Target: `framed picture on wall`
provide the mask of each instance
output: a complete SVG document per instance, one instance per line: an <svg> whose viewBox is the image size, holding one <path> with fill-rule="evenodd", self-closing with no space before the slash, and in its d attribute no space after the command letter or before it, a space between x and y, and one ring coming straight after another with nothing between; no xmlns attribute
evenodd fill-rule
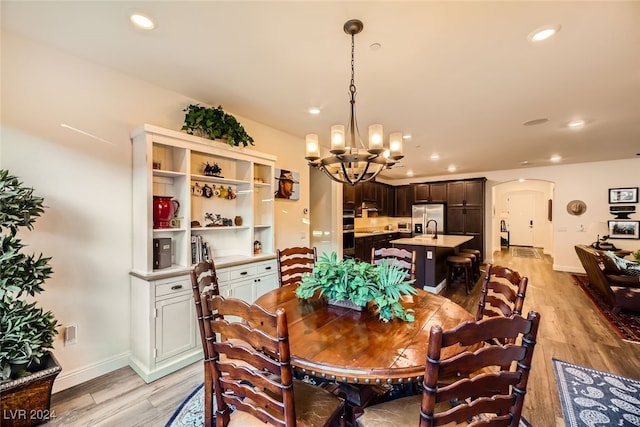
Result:
<svg viewBox="0 0 640 427"><path fill-rule="evenodd" d="M609 189L609 204L626 203L638 203L638 187L627 187L625 188L613 188Z"/></svg>
<svg viewBox="0 0 640 427"><path fill-rule="evenodd" d="M624 220L608 220L609 234L609 239L640 239L640 221Z"/></svg>
<svg viewBox="0 0 640 427"><path fill-rule="evenodd" d="M277 190L274 195L275 198L281 199L298 200L300 196L299 183L299 173L283 169L275 169L275 177Z"/></svg>

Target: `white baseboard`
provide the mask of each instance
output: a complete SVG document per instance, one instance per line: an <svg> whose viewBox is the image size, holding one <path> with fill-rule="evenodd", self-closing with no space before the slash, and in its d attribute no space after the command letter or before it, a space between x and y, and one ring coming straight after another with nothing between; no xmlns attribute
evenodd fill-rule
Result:
<svg viewBox="0 0 640 427"><path fill-rule="evenodd" d="M564 272L573 273L585 274L585 270L584 269L580 267L570 266L565 266L554 264L553 265L553 270L556 271L560 271Z"/></svg>
<svg viewBox="0 0 640 427"><path fill-rule="evenodd" d="M85 382L126 366L131 352L125 352L107 359L70 371L65 371L64 366L62 371L57 377L54 383L52 392L55 393Z"/></svg>

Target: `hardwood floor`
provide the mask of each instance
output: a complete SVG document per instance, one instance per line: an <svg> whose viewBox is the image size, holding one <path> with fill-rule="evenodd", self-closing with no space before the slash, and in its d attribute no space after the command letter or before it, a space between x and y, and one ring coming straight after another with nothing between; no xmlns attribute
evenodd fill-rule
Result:
<svg viewBox="0 0 640 427"><path fill-rule="evenodd" d="M573 284L570 274L552 271L552 260L548 256L541 259L512 257L507 250L494 254L494 264L509 266L530 278L524 311L537 310L541 315L541 324L523 414L534 427L564 426L560 404L551 362L551 357L628 377L640 379L640 345L622 341L595 309L592 304L579 288ZM202 382L202 362L198 362L180 371L147 385L129 368L124 368L53 395L51 408L57 417L48 425L70 426L164 426L175 410L189 393ZM459 283L442 293L475 314L480 288L479 282L470 296L466 295L463 285Z"/></svg>

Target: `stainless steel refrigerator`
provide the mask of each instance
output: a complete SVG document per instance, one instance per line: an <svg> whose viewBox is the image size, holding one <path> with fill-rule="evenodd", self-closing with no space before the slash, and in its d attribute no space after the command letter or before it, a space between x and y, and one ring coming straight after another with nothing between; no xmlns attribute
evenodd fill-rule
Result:
<svg viewBox="0 0 640 427"><path fill-rule="evenodd" d="M412 205L412 232L413 236L425 234L433 234L435 225L433 221L429 222L430 220L434 220L437 225L437 233L442 236L446 231L446 204L442 203L417 203Z"/></svg>

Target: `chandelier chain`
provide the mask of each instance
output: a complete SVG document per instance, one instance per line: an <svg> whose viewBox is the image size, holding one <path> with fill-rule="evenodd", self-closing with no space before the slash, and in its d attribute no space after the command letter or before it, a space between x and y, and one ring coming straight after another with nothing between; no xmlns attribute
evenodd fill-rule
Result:
<svg viewBox="0 0 640 427"><path fill-rule="evenodd" d="M354 19L346 22L343 28L344 32L351 35L351 77L349 85L350 103L350 118L345 131L345 127L341 125L332 126L331 133L331 155L324 157L320 157L317 134L307 134L307 150L305 158L309 161L309 165L319 169L334 181L343 184L354 185L372 180L384 170L393 166L402 156L402 149L401 132L392 133L390 138L395 138L395 154L390 150L384 155L383 140L384 136L381 124L370 125L369 129L370 137L369 147L365 146L360 134L356 117L355 106L356 87L355 80L355 35L362 31L363 25L360 20Z"/></svg>

